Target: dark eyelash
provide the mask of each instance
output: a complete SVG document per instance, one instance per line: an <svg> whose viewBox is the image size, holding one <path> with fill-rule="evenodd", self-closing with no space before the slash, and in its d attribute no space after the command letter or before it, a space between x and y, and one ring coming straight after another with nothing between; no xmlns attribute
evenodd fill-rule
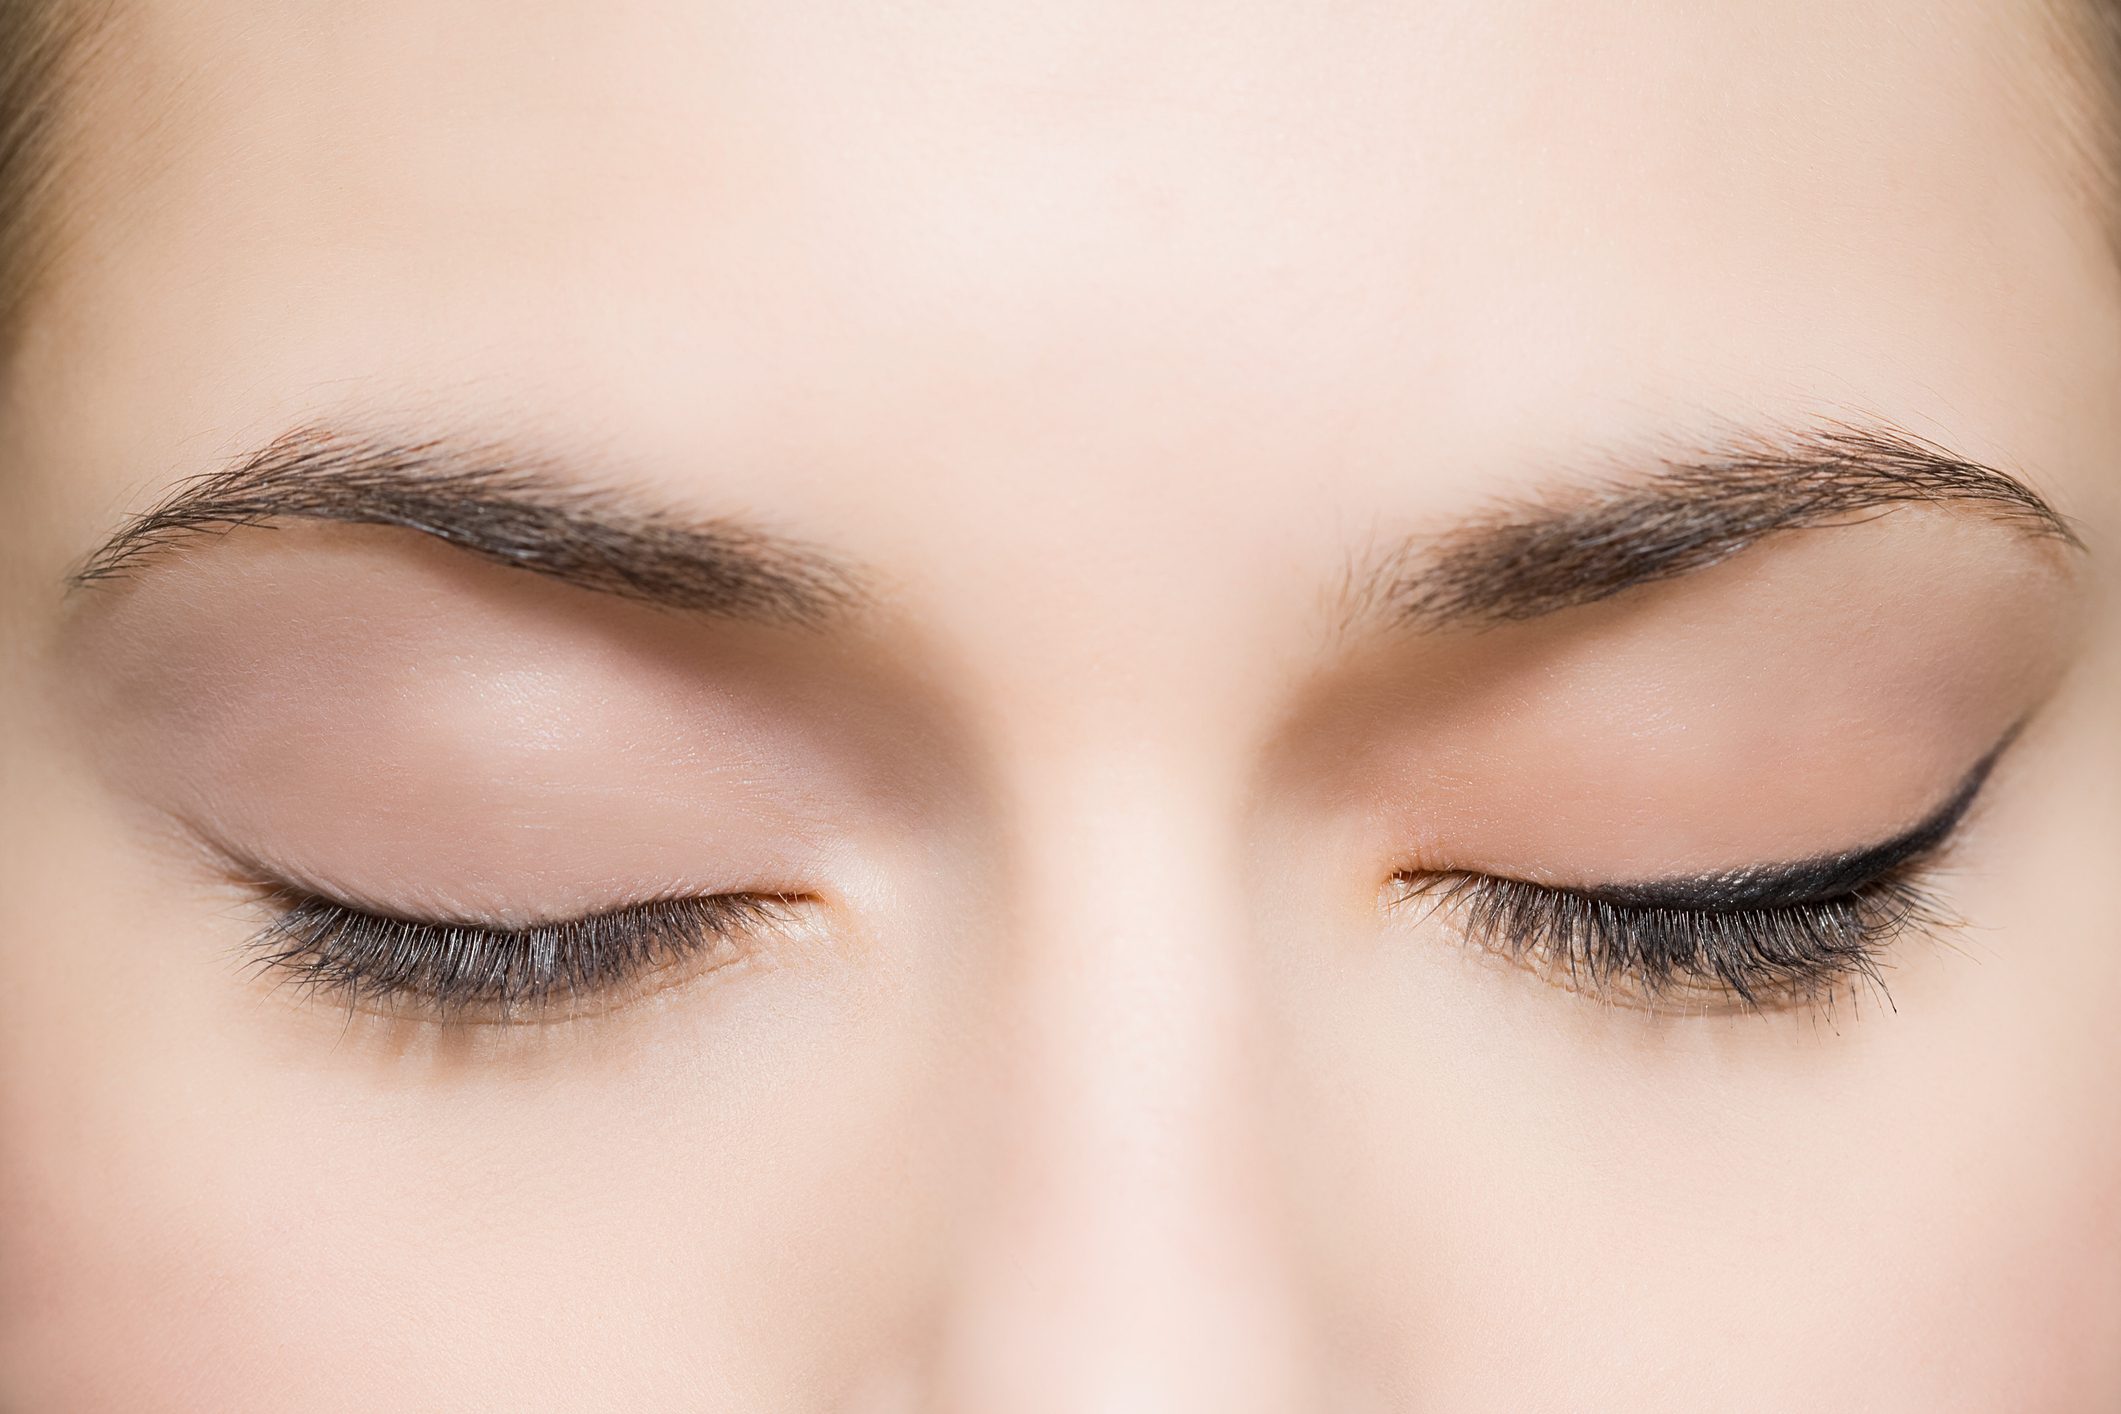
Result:
<svg viewBox="0 0 2121 1414"><path fill-rule="evenodd" d="M664 966L719 950L733 950L736 941L786 920L796 899L779 895L725 894L658 900L579 917L514 928L392 917L296 890L275 889L264 898L276 916L248 945L254 967L308 992L339 997L351 1008L403 1003L448 1018L474 1012L501 1020L603 995Z"/></svg>
<svg viewBox="0 0 2121 1414"><path fill-rule="evenodd" d="M1837 897L1763 907L1687 907L1625 901L1591 891L1537 885L1521 880L1466 873L1405 876L1405 898L1426 898L1452 910L1470 943L1560 976L1571 989L1647 1002L1732 1001L1750 1011L1821 1003L1855 983L1867 983L1886 995L1881 969L1885 947L1908 931L1941 927L1949 920L1929 892L1910 874L1902 871L1861 885Z"/></svg>
<svg viewBox="0 0 2121 1414"><path fill-rule="evenodd" d="M1571 987L1610 997L1632 992L1648 1003L1692 997L1731 1000L1748 1010L1819 1004L1855 983L1868 983L1891 1003L1882 975L1884 948L1906 932L1938 930L1952 921L1921 882L1920 869L1948 844L2019 729L2015 727L1969 771L1951 797L1925 820L1896 837L1869 847L1796 861L1656 882L1595 887L1560 887L1464 871L1417 872L1399 875L1403 899L1426 898L1453 911L1470 943L1522 963L1537 962Z"/></svg>

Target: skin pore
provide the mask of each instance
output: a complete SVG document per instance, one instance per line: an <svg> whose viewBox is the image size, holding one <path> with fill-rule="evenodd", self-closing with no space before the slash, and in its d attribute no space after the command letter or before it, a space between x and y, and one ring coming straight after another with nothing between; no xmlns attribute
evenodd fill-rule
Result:
<svg viewBox="0 0 2121 1414"><path fill-rule="evenodd" d="M2121 1399L2121 981L2111 866L2121 835L2113 542L2121 521L2121 310L2074 24L2033 3L1217 5L249 4L144 0L114 9L66 94L64 176L0 393L0 1408L34 1410L2091 1410ZM1702 983L1589 985L1551 940L1483 937L1465 908L1406 904L1408 880L1507 881L1586 898L1854 853L1917 829L2007 742L1950 841L1911 864L1925 926L1863 939L1876 969L1745 1004ZM342 994L259 953L277 905L308 899L341 967L455 940L470 978L515 931L736 894L787 910L600 989Z"/></svg>

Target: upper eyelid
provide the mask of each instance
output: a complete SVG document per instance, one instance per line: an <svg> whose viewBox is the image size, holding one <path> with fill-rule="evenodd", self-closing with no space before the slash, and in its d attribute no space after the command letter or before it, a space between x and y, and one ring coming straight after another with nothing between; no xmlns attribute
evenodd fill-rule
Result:
<svg viewBox="0 0 2121 1414"><path fill-rule="evenodd" d="M2023 722L2015 724L1970 770L1943 804L1915 825L1885 841L1794 861L1748 866L1690 876L1608 884L1560 885L1511 878L1508 882L1615 907L1734 913L1794 907L1841 898L1938 850L1954 834L1981 793L1996 764L2019 735Z"/></svg>
<svg viewBox="0 0 2121 1414"><path fill-rule="evenodd" d="M1997 762L2021 734L2023 721L2017 723L1973 766L1942 805L1908 830L1875 844L1789 862L1747 866L1691 876L1609 884L1561 885L1514 878L1510 882L1623 907L1665 908L1695 911L1741 911L1800 905L1845 894L1937 849L1954 833L1981 793ZM244 868L265 901L283 908L319 903L371 923L481 934L496 939L523 940L541 929L578 925L594 919L639 916L673 900L653 897L579 914L515 925L461 918L422 917L334 897L314 887L263 880L263 870ZM797 896L775 894L767 902L785 904L801 901Z"/></svg>
<svg viewBox="0 0 2121 1414"><path fill-rule="evenodd" d="M647 898L562 916L536 919L517 924L467 917L422 916L412 911L345 899L311 886L291 884L260 885L260 898L267 906L284 911L321 906L347 918L379 926L473 934L495 939L525 939L542 929L561 928L583 924L596 919L638 916L671 899Z"/></svg>
<svg viewBox="0 0 2121 1414"><path fill-rule="evenodd" d="M464 917L424 916L379 905L347 900L307 885L274 883L256 885L261 902L279 911L322 907L361 924L448 933L469 934L500 941L524 941L543 931L576 927L599 921L641 919L668 909L725 904L732 908L787 906L805 901L807 895L796 893L735 892L658 895L570 914L532 920L518 924Z"/></svg>

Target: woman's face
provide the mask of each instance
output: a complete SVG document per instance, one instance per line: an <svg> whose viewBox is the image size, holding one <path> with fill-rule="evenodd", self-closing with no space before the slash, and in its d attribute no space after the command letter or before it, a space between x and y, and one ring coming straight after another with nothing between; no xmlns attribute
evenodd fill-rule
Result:
<svg viewBox="0 0 2121 1414"><path fill-rule="evenodd" d="M70 82L51 262L16 334L0 420L5 836L0 853L0 1406L24 1410L2091 1410L2121 1399L2121 734L2112 554L2121 523L2121 305L2078 40L2032 2L1020 5L142 1L112 16Z"/></svg>

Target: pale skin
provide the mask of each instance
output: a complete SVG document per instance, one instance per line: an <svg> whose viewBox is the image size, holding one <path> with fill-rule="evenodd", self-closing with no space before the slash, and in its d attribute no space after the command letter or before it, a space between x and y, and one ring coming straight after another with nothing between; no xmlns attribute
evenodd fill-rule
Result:
<svg viewBox="0 0 2121 1414"><path fill-rule="evenodd" d="M889 6L397 3L304 7L149 0L124 16L83 105L72 229L16 340L1 413L0 1408L31 1410L2094 1410L2121 1400L2121 992L2113 862L2121 850L2121 635L2109 567L2121 521L2121 289L2047 18L1995 3ZM197 539L116 582L66 589L83 557L180 481L315 425L478 441L677 522L759 524L851 567L860 602L801 627L659 608L495 566L406 530L299 523ZM1965 505L1908 506L1764 539L1711 567L1501 628L1386 626L1350 613L1357 570L1490 512L1687 451L1834 422L1890 426L2015 477L2070 522L2078 548ZM1598 994L1470 943L1446 916L1391 903L1394 874L1419 866L1578 885L1802 858L1882 838L1918 820L2019 722L1935 883L1961 927L1891 944L1885 983L1766 1011ZM806 898L803 920L720 967L672 967L562 1014L443 1020L307 994L245 964L257 918L201 853L200 833L309 885L409 913L520 923L669 894L772 888Z"/></svg>

